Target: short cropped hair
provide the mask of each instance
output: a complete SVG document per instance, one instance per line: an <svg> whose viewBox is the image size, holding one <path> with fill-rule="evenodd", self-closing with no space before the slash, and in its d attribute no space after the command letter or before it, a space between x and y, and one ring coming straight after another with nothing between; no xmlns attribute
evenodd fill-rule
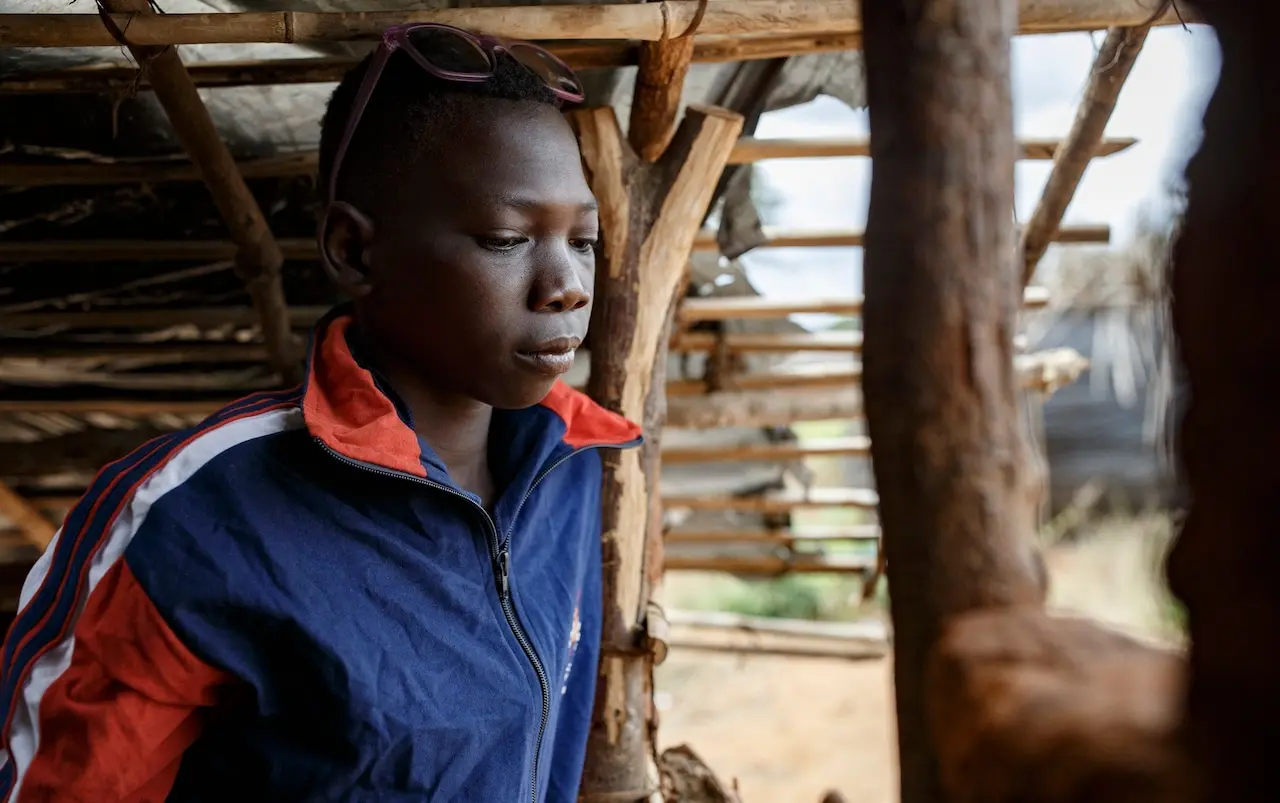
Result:
<svg viewBox="0 0 1280 803"><path fill-rule="evenodd" d="M540 78L505 53L497 53L494 75L485 82L460 82L441 80L426 71L407 54L398 50L391 56L367 104L343 158L335 200L347 200L359 206L387 197L397 177L430 146L448 136L451 128L473 110L477 99L493 99L560 106L561 101ZM319 154L320 187L326 192L335 155L358 92L372 60L372 53L347 73L333 92L322 121Z"/></svg>

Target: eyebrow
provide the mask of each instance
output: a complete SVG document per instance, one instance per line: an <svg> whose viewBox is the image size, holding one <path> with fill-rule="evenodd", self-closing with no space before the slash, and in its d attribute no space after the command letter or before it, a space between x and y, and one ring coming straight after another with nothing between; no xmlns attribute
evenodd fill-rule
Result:
<svg viewBox="0 0 1280 803"><path fill-rule="evenodd" d="M516 196L499 196L497 200L504 206L520 209L531 210L540 210L552 206L561 206L561 204L552 203L528 197ZM580 212L596 212L599 208L598 201L593 198L573 206Z"/></svg>

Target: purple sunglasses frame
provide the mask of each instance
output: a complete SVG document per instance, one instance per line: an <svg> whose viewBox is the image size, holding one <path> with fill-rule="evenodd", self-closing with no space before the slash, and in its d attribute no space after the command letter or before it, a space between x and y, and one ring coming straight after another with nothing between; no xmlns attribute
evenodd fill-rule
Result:
<svg viewBox="0 0 1280 803"><path fill-rule="evenodd" d="M541 79L558 98L571 103L578 103L586 99L582 91L574 92L553 85L512 53L513 45L531 49L558 66L581 87L573 70L566 63L544 48L532 43L473 33L453 26L437 23L411 23L390 28L385 31L355 99L330 169L326 201L331 205L335 199L339 174L347 150L374 90L392 54L397 50L403 50L429 74L443 80L465 83L480 83L492 76L497 53L506 52ZM489 61L489 72L456 72L442 69L434 65L410 43L408 36L415 30L432 29L450 32L469 42Z"/></svg>

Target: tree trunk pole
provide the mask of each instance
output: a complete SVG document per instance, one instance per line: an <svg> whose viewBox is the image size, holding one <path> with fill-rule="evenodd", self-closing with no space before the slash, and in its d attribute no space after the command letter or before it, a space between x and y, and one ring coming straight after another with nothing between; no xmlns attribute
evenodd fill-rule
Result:
<svg viewBox="0 0 1280 803"><path fill-rule="evenodd" d="M1017 21L1016 0L914 0L910 2L867 2L862 7L874 173L866 235L863 387L891 591L902 803L936 803L941 800L937 760L926 714L925 665L945 618L973 608L1041 601L1043 594L1033 541L1040 485L1016 405L1017 385L1012 349L1021 275L1015 264L1015 230L1012 218L1015 156L1009 55Z"/></svg>

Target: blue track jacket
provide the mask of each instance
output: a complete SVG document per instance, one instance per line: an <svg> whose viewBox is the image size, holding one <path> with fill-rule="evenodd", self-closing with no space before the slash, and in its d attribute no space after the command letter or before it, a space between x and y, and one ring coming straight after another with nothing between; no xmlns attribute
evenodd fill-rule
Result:
<svg viewBox="0 0 1280 803"><path fill-rule="evenodd" d="M315 801L568 803L577 797L594 694L600 625L600 450L638 445L640 429L559 383L539 406L495 413L490 440L490 462L502 494L490 512L450 480L442 463L415 434L407 413L359 361L349 343L350 316L338 309L313 334L307 381L295 391L256 394L231 405L193 429L161 437L101 471L24 583L19 614L3 646L0 686L4 709L0 801L75 803L127 801Z"/></svg>

